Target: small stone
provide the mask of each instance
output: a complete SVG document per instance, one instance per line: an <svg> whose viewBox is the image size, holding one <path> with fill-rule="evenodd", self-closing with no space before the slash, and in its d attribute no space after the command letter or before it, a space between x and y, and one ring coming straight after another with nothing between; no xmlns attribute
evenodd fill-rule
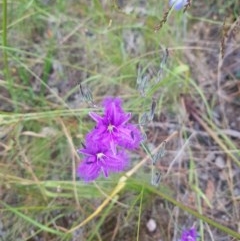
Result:
<svg viewBox="0 0 240 241"><path fill-rule="evenodd" d="M151 219L150 218L146 225L147 228L149 232L154 232L156 229L157 225L155 220Z"/></svg>
<svg viewBox="0 0 240 241"><path fill-rule="evenodd" d="M234 188L233 192L234 196L238 197L239 196L240 198L240 188L236 187L237 188Z"/></svg>
<svg viewBox="0 0 240 241"><path fill-rule="evenodd" d="M224 160L222 156L217 156L215 160L215 163L218 168L223 169L226 165Z"/></svg>

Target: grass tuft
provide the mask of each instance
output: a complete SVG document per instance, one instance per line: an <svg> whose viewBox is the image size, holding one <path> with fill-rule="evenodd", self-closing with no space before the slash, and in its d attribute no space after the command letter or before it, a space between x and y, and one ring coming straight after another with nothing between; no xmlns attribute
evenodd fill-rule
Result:
<svg viewBox="0 0 240 241"><path fill-rule="evenodd" d="M59 0L29 1L12 1L2 0L1 4L1 19L0 102L0 240L37 240L70 241L85 240L179 240L183 230L195 227L201 240L239 240L239 186L240 126L238 122L239 110L239 19L239 1L189 1L186 7L179 12L169 7L168 1L159 2L155 0L145 1L63 1ZM94 125L87 114L91 111L101 112L100 103L107 96L120 97L123 101L124 109L132 113L132 121L140 127L146 139L141 148L130 153L131 161L127 172L113 175L106 179L102 177L91 183L85 183L77 177L76 170L82 158L77 152L84 140L86 134ZM150 219L157 223L156 229L153 233L145 226Z"/></svg>

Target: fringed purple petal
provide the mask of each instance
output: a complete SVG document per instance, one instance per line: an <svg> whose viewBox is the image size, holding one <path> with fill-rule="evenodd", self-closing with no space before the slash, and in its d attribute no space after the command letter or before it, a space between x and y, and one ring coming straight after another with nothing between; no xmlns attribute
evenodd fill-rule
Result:
<svg viewBox="0 0 240 241"><path fill-rule="evenodd" d="M85 181L88 182L96 179L100 174L101 169L100 167L96 165L88 164L84 161L82 162L81 162L78 168L77 172L79 177Z"/></svg>
<svg viewBox="0 0 240 241"><path fill-rule="evenodd" d="M98 124L102 122L103 118L94 112L89 112L90 117Z"/></svg>
<svg viewBox="0 0 240 241"><path fill-rule="evenodd" d="M119 136L119 145L128 149L134 149L139 147L141 142L142 140L143 142L143 138L141 134L141 133L137 127L131 124L127 124L125 128L122 128Z"/></svg>
<svg viewBox="0 0 240 241"><path fill-rule="evenodd" d="M129 157L126 152L122 151L119 151L118 156L117 154L114 158L113 156L112 159L113 161L109 163L109 169L113 172L119 172L124 171L129 164Z"/></svg>

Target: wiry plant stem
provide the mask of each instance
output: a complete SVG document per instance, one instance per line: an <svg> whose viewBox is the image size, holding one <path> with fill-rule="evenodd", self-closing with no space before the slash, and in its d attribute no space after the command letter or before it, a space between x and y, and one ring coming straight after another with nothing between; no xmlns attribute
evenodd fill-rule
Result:
<svg viewBox="0 0 240 241"><path fill-rule="evenodd" d="M3 53L4 69L5 76L6 80L9 80L9 71L8 62L7 45L7 0L3 0L2 17L3 15L2 24L2 29L3 33L2 38L2 43L4 48L3 49Z"/></svg>

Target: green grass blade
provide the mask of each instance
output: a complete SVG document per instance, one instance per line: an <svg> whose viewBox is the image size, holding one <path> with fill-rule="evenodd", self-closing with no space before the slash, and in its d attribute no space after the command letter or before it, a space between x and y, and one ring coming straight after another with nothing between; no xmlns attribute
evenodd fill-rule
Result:
<svg viewBox="0 0 240 241"><path fill-rule="evenodd" d="M40 223L35 220L34 220L28 216L20 212L14 208L1 201L0 201L2 205L6 207L9 211L13 212L13 213L22 218L26 221L39 228L43 231L58 235L60 236L64 234L65 233L63 233L59 231L46 226Z"/></svg>

